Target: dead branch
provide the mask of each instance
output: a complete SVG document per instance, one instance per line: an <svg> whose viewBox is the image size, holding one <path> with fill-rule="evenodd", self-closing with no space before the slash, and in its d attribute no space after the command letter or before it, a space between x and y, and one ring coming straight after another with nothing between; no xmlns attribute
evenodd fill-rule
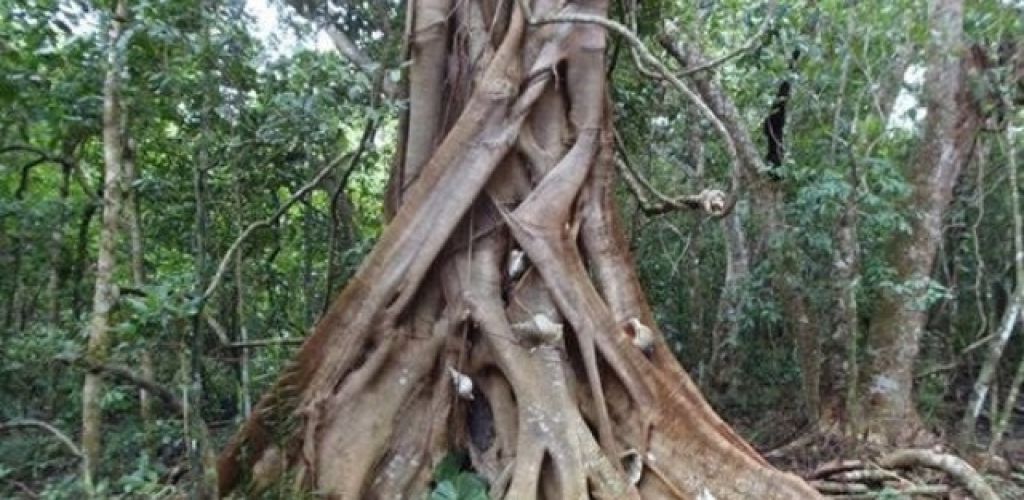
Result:
<svg viewBox="0 0 1024 500"><path fill-rule="evenodd" d="M822 493L829 494L847 494L866 493L870 491L867 485L859 483L853 483L819 480L810 481L810 485Z"/></svg>
<svg viewBox="0 0 1024 500"><path fill-rule="evenodd" d="M905 488L897 489L895 491L899 493L901 498L905 497L928 496L940 496L947 495L950 490L949 486L940 484L934 485L917 485ZM829 498L847 500L871 500L879 498L889 498L892 494L894 490L890 489L863 493L829 495Z"/></svg>
<svg viewBox="0 0 1024 500"><path fill-rule="evenodd" d="M69 436L61 431L51 424L41 420L25 418L26 419L17 419L2 423L0 423L0 432L22 428L37 428L45 430L54 436L60 441L79 459L83 456L81 450Z"/></svg>
<svg viewBox="0 0 1024 500"><path fill-rule="evenodd" d="M827 477L834 474L863 468L865 463L860 460L833 460L820 466L808 476L808 479L819 479Z"/></svg>
<svg viewBox="0 0 1024 500"><path fill-rule="evenodd" d="M38 498L41 496L26 485L22 482L7 478L7 482L11 484L17 488L29 498Z"/></svg>
<svg viewBox="0 0 1024 500"><path fill-rule="evenodd" d="M208 325L214 332L221 345L225 347L234 349L252 347L263 347L277 345L295 345L300 344L306 339L303 337L281 337L243 341L231 341L224 326L210 314L202 313Z"/></svg>
<svg viewBox="0 0 1024 500"><path fill-rule="evenodd" d="M999 500L999 497L981 475L969 464L960 458L953 455L939 453L923 449L906 449L893 452L881 458L878 462L880 466L887 468L909 468L918 466L936 469L945 472L967 488L974 497L979 500Z"/></svg>
<svg viewBox="0 0 1024 500"><path fill-rule="evenodd" d="M885 481L896 480L903 481L905 480L892 472L885 469L873 468L864 468L866 469L853 470L837 473L830 477L830 479L841 482L857 482L880 483Z"/></svg>

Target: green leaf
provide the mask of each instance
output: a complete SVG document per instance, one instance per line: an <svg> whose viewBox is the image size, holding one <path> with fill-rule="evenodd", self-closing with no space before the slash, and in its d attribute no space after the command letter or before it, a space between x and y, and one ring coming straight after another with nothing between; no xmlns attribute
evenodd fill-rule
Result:
<svg viewBox="0 0 1024 500"><path fill-rule="evenodd" d="M452 452L445 456L437 466L434 473L434 480L439 483L448 480L454 479L462 469L465 459L464 454Z"/></svg>
<svg viewBox="0 0 1024 500"><path fill-rule="evenodd" d="M432 500L455 500L459 497L455 486L453 482L449 480L446 480L438 484L432 492L430 498Z"/></svg>

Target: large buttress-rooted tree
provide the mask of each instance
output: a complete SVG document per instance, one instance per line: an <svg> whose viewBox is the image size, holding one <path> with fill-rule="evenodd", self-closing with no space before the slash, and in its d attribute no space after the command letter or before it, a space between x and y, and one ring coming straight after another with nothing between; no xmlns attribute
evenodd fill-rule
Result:
<svg viewBox="0 0 1024 500"><path fill-rule="evenodd" d="M606 85L606 31L598 25L574 23L531 24L519 2L424 0L410 2L410 102L391 183L390 205L397 210L371 253L290 365L222 453L218 469L221 494L258 489L276 481L340 498L420 498L429 488L433 468L451 449L468 449L474 469L489 481L493 498L815 498L818 494L800 479L773 469L711 410L663 342L632 267L614 207L612 121ZM531 9L536 19L571 13L606 16L607 4L600 0L573 2L556 11L559 1L535 0ZM472 388L455 389L453 377L472 380ZM635 341L654 329L653 344Z"/></svg>

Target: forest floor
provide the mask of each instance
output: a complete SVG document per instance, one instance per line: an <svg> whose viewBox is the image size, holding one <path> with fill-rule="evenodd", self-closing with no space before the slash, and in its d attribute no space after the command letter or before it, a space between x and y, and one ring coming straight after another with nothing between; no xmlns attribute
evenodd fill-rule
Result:
<svg viewBox="0 0 1024 500"><path fill-rule="evenodd" d="M877 464L884 453L866 447L854 448L834 440L818 437L796 446L788 446L783 453L773 453L771 448L761 450L776 467L799 475L816 483L840 483L851 491L831 495L836 498L891 499L913 498L930 499L940 498L957 500L974 498L964 486L942 471L920 467L909 469L883 468ZM1006 500L1024 500L1024 414L1018 413L1009 435L1001 443L997 458L993 459L982 451L971 453L959 453L940 445L929 450L939 454L947 454L961 457L981 475L999 497ZM903 495L898 492L907 490L933 491L922 495ZM982 436L988 436L987 429L982 428Z"/></svg>

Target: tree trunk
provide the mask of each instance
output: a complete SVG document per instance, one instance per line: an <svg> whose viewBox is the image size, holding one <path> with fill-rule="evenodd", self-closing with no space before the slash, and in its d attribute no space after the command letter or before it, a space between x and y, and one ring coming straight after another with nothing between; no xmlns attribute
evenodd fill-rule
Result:
<svg viewBox="0 0 1024 500"><path fill-rule="evenodd" d="M740 362L738 351L738 346L745 290L749 287L750 265L746 237L738 207L721 220L726 252L726 273L717 309L715 323L712 329L711 352L709 363L709 371L711 387L716 393L724 393L733 387Z"/></svg>
<svg viewBox="0 0 1024 500"><path fill-rule="evenodd" d="M75 256L72 266L72 319L77 320L81 317L82 311L85 306L83 296L83 286L87 273L88 250L89 228L100 204L93 200L88 200L87 204L83 211L78 225Z"/></svg>
<svg viewBox="0 0 1024 500"><path fill-rule="evenodd" d="M341 498L421 498L429 488L432 471L448 450L468 448L474 470L488 480L493 498L713 498L817 498L817 493L798 478L774 470L712 411L661 339L634 272L614 206L612 121L605 83L605 30L597 25L574 23L529 25L518 2L462 1L449 12L444 1L420 1L410 8L415 14L411 81L441 81L428 92L412 87L410 109L425 113L411 120L404 159L393 173L392 193L397 212L363 265L321 321L296 358L220 455L220 494L225 495L242 485L251 491L270 484L282 470L292 473L292 485ZM593 0L565 5L560 12L606 15L606 2ZM531 10L540 18L556 14L556 1L537 0ZM529 259L525 271L508 267L519 251ZM416 73L441 69L441 78ZM418 99L434 101L419 108Z"/></svg>
<svg viewBox="0 0 1024 500"><path fill-rule="evenodd" d="M129 138L125 143L123 160L124 170L124 190L126 210L124 214L130 238L130 261L133 286L142 287L145 283L145 271L143 237L140 215L140 205L134 185L137 180L138 173L136 163L136 154L134 142Z"/></svg>
<svg viewBox="0 0 1024 500"><path fill-rule="evenodd" d="M848 438L859 436L861 427L860 418L862 410L858 392L860 371L859 361L860 315L857 297L861 278L860 259L861 249L858 235L861 189L862 184L858 159L872 156L872 147L876 142L872 142L870 147L850 152L848 180L849 190L835 226L835 251L832 263L835 296L834 323L830 334L821 344L821 361L828 369L820 371L820 403L818 409L816 431L833 437ZM879 120L887 122L904 80L904 75L912 53L912 46L906 43L898 47L885 72L891 76L883 81L873 97ZM840 168L839 131L843 129L844 104L847 100L847 86L850 76L851 58L845 58L842 65L839 90L833 121L834 136L830 152L830 163L836 168ZM851 16L848 23L843 45L838 48L840 55L848 52L852 40L856 34L856 23Z"/></svg>
<svg viewBox="0 0 1024 500"><path fill-rule="evenodd" d="M132 278L132 286L139 290L145 286L145 271L143 241L139 202L135 187L138 176L134 141L129 138L124 141L123 156L123 169L124 219L124 223L127 228L130 241L130 263ZM151 393L144 388L139 388L140 415L146 435L145 440L147 447L151 448L154 428L152 401ZM140 372L142 376L150 380L155 380L153 358L149 350L149 346L143 341L139 355ZM122 120L122 129L127 131L126 121Z"/></svg>
<svg viewBox="0 0 1024 500"><path fill-rule="evenodd" d="M48 315L50 324L59 325L61 311L60 296L62 287L64 234L67 215L67 207L70 190L70 182L75 160L74 153L79 141L70 139L65 140L62 147L61 158L64 163L59 166L62 168L57 211L50 237L49 259L50 269L47 285Z"/></svg>
<svg viewBox="0 0 1024 500"><path fill-rule="evenodd" d="M865 379L868 393L864 423L873 440L895 444L910 444L924 436L913 398L913 370L926 317L930 277L938 246L942 240L943 220L962 166L968 157L981 122L965 77L971 61L963 56L963 4L961 0L938 0L932 4L929 24L931 36L927 51L928 67L926 72L924 94L927 111L924 135L917 157L908 167L906 175L913 189L906 211L911 214L910 232L894 234L888 252L895 272L894 286L881 294L869 332L868 347L870 360Z"/></svg>
<svg viewBox="0 0 1024 500"><path fill-rule="evenodd" d="M235 327L237 331L237 340L245 345L249 340L248 331L248 318L246 314L246 296L245 279L242 252L236 252L233 258L234 290L235 294ZM249 418L252 410L252 396L250 386L250 349L246 345L240 349L238 362L239 374L239 394L240 412L243 418ZM234 181L234 207L236 213L243 214L243 204L241 171L236 171ZM240 222L238 232L245 230Z"/></svg>
<svg viewBox="0 0 1024 500"><path fill-rule="evenodd" d="M120 236L119 218L122 203L123 133L121 126L120 80L121 58L118 52L118 44L127 15L125 0L119 0L111 22L108 45L108 68L104 83L103 138L105 171L104 178L102 215L103 223L99 239L93 305L86 355L90 362L105 363L110 344L110 312L116 301L116 285L113 280L117 243ZM86 487L90 492L95 485L96 474L101 457L102 410L101 403L103 390L101 376L87 372L82 391L82 429L83 475Z"/></svg>

